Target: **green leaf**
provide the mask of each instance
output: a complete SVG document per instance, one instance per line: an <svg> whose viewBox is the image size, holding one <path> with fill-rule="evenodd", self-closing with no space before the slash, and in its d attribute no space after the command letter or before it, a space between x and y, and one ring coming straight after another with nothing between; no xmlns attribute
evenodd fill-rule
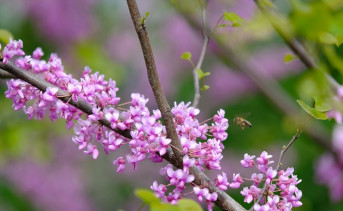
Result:
<svg viewBox="0 0 343 211"><path fill-rule="evenodd" d="M145 15L140 19L142 20L140 20L142 25L144 26L146 21L146 20L150 14L150 12L146 12Z"/></svg>
<svg viewBox="0 0 343 211"><path fill-rule="evenodd" d="M202 209L200 205L196 202L194 200L188 199L183 199L179 200L179 201L177 206L180 208L180 211L202 211Z"/></svg>
<svg viewBox="0 0 343 211"><path fill-rule="evenodd" d="M168 203L155 203L150 205L150 211L180 211L180 208L178 206L172 205Z"/></svg>
<svg viewBox="0 0 343 211"><path fill-rule="evenodd" d="M307 104L300 100L297 100L297 102L302 108L302 109L312 116L317 119L324 120L328 119L327 114L326 116L326 112L321 112L315 108L312 108L307 105Z"/></svg>
<svg viewBox="0 0 343 211"><path fill-rule="evenodd" d="M204 91L210 88L211 87L207 85L204 85L201 87L201 91Z"/></svg>
<svg viewBox="0 0 343 211"><path fill-rule="evenodd" d="M211 75L210 74L210 72L208 72L204 73L201 69L198 69L196 70L198 77L200 81L203 77Z"/></svg>
<svg viewBox="0 0 343 211"><path fill-rule="evenodd" d="M240 27L244 21L244 19L240 17L240 16L233 12L224 12L224 19L230 22L231 22L233 27Z"/></svg>
<svg viewBox="0 0 343 211"><path fill-rule="evenodd" d="M186 60L191 61L192 54L190 52L186 52L181 55L181 59L182 59Z"/></svg>
<svg viewBox="0 0 343 211"><path fill-rule="evenodd" d="M317 111L322 112L326 112L332 109L332 108L329 101L328 100L328 99L321 98L317 97L314 97L315 105L316 106L314 106Z"/></svg>
<svg viewBox="0 0 343 211"><path fill-rule="evenodd" d="M343 35L337 35L336 38L337 39L336 46L339 47L343 42Z"/></svg>
<svg viewBox="0 0 343 211"><path fill-rule="evenodd" d="M322 32L320 33L319 34L319 42L323 43L324 44L333 44L338 45L338 41L335 36L330 33L326 32Z"/></svg>
<svg viewBox="0 0 343 211"><path fill-rule="evenodd" d="M4 29L0 29L0 41L4 43L5 44L7 44L9 42L9 38L12 38L13 40L14 37L9 31Z"/></svg>
<svg viewBox="0 0 343 211"><path fill-rule="evenodd" d="M136 196L144 201L145 203L150 205L155 203L159 203L161 201L154 195L153 191L146 189L136 189L134 193L135 193Z"/></svg>
<svg viewBox="0 0 343 211"><path fill-rule="evenodd" d="M284 58L284 62L287 63L288 63L295 59L294 55L292 54L288 54L290 53L286 54L285 54Z"/></svg>

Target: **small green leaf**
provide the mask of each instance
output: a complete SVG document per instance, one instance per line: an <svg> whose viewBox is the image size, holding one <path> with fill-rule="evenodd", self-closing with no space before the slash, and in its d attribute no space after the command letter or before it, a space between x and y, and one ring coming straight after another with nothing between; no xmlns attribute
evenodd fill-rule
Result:
<svg viewBox="0 0 343 211"><path fill-rule="evenodd" d="M145 203L150 205L155 203L159 203L161 201L154 195L153 191L146 189L136 189L134 193L135 193L136 196L144 201Z"/></svg>
<svg viewBox="0 0 343 211"><path fill-rule="evenodd" d="M177 206L180 208L180 211L202 211L202 209L200 205L196 202L194 200L188 199L183 199L179 200L179 201Z"/></svg>
<svg viewBox="0 0 343 211"><path fill-rule="evenodd" d="M9 40L9 38L12 38L13 40L14 37L9 31L4 29L0 29L0 41L4 43L4 44L8 44Z"/></svg>
<svg viewBox="0 0 343 211"><path fill-rule="evenodd" d="M168 203L164 203L160 202L162 203L154 203L150 205L150 211L180 211L180 208L178 206L172 205Z"/></svg>
<svg viewBox="0 0 343 211"><path fill-rule="evenodd" d="M182 59L186 60L191 61L192 54L190 52L186 52L181 55L181 59Z"/></svg>
<svg viewBox="0 0 343 211"><path fill-rule="evenodd" d="M201 69L197 69L196 71L198 76L198 78L200 81L203 77L211 75L210 74L210 72L208 72L204 73Z"/></svg>
<svg viewBox="0 0 343 211"><path fill-rule="evenodd" d="M326 32L322 32L320 33L319 34L319 42L323 43L324 44L333 44L338 45L338 41L335 36L330 33Z"/></svg>
<svg viewBox="0 0 343 211"><path fill-rule="evenodd" d="M343 42L343 35L337 35L336 38L337 39L336 46L339 47Z"/></svg>
<svg viewBox="0 0 343 211"><path fill-rule="evenodd" d="M321 112L315 108L312 108L307 105L307 104L300 100L297 100L297 102L302 108L302 109L312 116L317 119L324 120L328 119L327 114L326 116L326 112Z"/></svg>
<svg viewBox="0 0 343 211"><path fill-rule="evenodd" d="M142 17L140 21L143 26L145 25L146 20L150 14L150 12L146 12L144 16Z"/></svg>
<svg viewBox="0 0 343 211"><path fill-rule="evenodd" d="M319 111L320 112L326 112L332 109L332 108L328 100L326 99L315 97L314 96L315 106L314 105L315 109Z"/></svg>
<svg viewBox="0 0 343 211"><path fill-rule="evenodd" d="M224 12L224 19L230 22L231 22L233 27L240 27L244 21L244 19L240 17L240 16L233 12Z"/></svg>
<svg viewBox="0 0 343 211"><path fill-rule="evenodd" d="M204 85L201 87L201 91L204 91L210 88L211 87L207 85Z"/></svg>
<svg viewBox="0 0 343 211"><path fill-rule="evenodd" d="M295 59L294 55L292 54L287 53L284 57L284 62L287 63L288 63Z"/></svg>

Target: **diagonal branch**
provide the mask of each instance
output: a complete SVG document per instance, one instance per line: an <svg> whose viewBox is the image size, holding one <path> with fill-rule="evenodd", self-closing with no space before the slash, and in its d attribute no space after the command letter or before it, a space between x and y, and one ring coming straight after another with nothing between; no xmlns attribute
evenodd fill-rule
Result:
<svg viewBox="0 0 343 211"><path fill-rule="evenodd" d="M15 65L9 62L6 65L2 62L0 62L0 69L5 71L9 74L28 83L37 88L43 92L45 92L48 87L53 87L58 88L57 96L64 96L62 97L57 97L61 100L66 103L68 103L89 115L94 113L92 111L92 106L85 101L79 98L77 102L70 99L70 93L55 86L45 81L31 73L18 67ZM128 130L111 129L111 124L108 120L104 119L99 121L101 124L105 126L119 134L127 138L131 138L130 131Z"/></svg>
<svg viewBox="0 0 343 211"><path fill-rule="evenodd" d="M179 150L183 149L177 135L170 107L164 94L159 78L156 68L155 62L152 49L146 29L143 23L135 0L127 0L127 2L131 17L142 48L144 58L147 70L149 82L155 97L158 106L161 112L163 121L164 121L167 132L167 138L171 138L171 144L178 149L172 149L177 158L178 162L182 163L182 154Z"/></svg>
<svg viewBox="0 0 343 211"><path fill-rule="evenodd" d="M152 50L146 29L144 25L141 20L142 20L138 10L137 4L135 0L127 0L127 2L132 20L142 48L143 54L147 69L149 82L151 87L153 91L159 108L162 114L163 119L166 127L167 133L167 137L172 139L171 144L175 146L179 149L183 149L178 138L169 105L163 92L159 79L157 72ZM211 180L202 172L198 168L194 166L190 168L190 173L194 175L195 179L194 181L197 185L201 185L204 181L207 182L209 191L218 193L218 198L215 204L219 207L224 210L245 210L241 205L224 192L219 190ZM172 164L178 168L182 168L182 153L177 150L173 148L174 154L176 159L172 160Z"/></svg>
<svg viewBox="0 0 343 211"><path fill-rule="evenodd" d="M6 71L2 69L0 69L0 79L11 79L16 77Z"/></svg>
<svg viewBox="0 0 343 211"><path fill-rule="evenodd" d="M206 8L208 3L208 0L204 0L206 1L202 2L202 26L203 44L200 56L198 60L197 64L193 70L194 90L195 92L193 102L193 107L198 107L201 95L200 94L200 89L199 80L197 72L198 69L201 69L203 62L207 49L208 44L209 42L209 38L207 34L206 12Z"/></svg>

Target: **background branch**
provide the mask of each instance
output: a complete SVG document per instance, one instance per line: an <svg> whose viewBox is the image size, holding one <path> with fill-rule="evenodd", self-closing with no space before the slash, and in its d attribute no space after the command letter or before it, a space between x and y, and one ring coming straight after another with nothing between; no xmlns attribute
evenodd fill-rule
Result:
<svg viewBox="0 0 343 211"><path fill-rule="evenodd" d="M203 62L207 49L208 44L209 42L209 38L207 34L207 30L206 13L206 9L208 1L206 0L203 2L202 3L202 27L203 43L201 53L195 68L193 70L194 90L195 92L193 102L193 107L197 108L201 97L200 90L199 80L197 72L198 69L201 69Z"/></svg>
<svg viewBox="0 0 343 211"><path fill-rule="evenodd" d="M225 44L213 33L212 39L216 45L214 53L220 61L224 64L229 67L234 66L238 70L245 73L255 84L260 90L269 100L273 104L283 113L288 116L291 117L294 123L299 124L299 117L304 116L304 114L300 108L295 104L295 100L286 92L280 86L276 81L270 78L266 78L256 73L245 61L246 59L241 58L238 54L237 49L233 49ZM310 121L305 124L301 125L303 131L311 137L312 137L315 142L322 147L335 155L336 159L338 157L337 152L335 152L329 142L327 141L330 136L322 127L321 125L314 122L315 121ZM201 30L201 25L191 16L178 7L175 7L179 14L183 16L192 27L196 30Z"/></svg>

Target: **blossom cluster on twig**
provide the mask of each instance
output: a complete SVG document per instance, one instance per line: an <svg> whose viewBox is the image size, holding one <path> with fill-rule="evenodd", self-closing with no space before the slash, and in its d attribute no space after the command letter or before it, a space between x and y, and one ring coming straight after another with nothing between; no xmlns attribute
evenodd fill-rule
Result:
<svg viewBox="0 0 343 211"><path fill-rule="evenodd" d="M200 201L206 200L209 210L212 210L213 202L217 200L218 194L215 192L211 193L205 184L199 185L194 184L194 175L190 174L190 167L195 166L202 171L209 170L221 170L220 162L223 157L222 152L224 148L223 141L227 139L229 123L225 117L225 111L221 109L210 119L200 123L196 117L200 110L189 105L191 103L175 103L171 110L175 126L182 148L181 150L172 145L170 140L167 136L166 129L161 120L161 112L157 110L150 111L146 105L148 101L144 96L137 93L132 93L130 102L120 103L120 99L117 94L116 82L110 79L106 80L98 73L92 73L90 67L85 67L80 80L75 79L69 74L65 73L61 60L56 54L52 54L47 61L42 60L43 52L39 47L30 55L26 55L22 50L23 44L21 40L17 41L10 40L2 52L2 62L6 63L15 56L21 56L15 59L15 64L24 71L31 72L41 79L53 85L43 91L20 79L12 79L7 82L8 89L5 93L7 98L12 99L14 110L23 110L29 118L42 119L47 113L52 121L62 118L66 120L66 125L68 129L74 128L73 142L77 143L79 149L97 159L100 146L107 155L125 145L129 148L126 154L117 158L113 162L119 173L123 172L127 163L132 164L135 170L139 162L149 158L152 162L162 162L162 156L167 153L168 148L173 147L183 153L183 169L175 169L170 163L159 171L170 183L166 185L158 184L155 180L150 188L155 191L155 195L165 201L175 205L183 197L187 184L194 186L192 191ZM241 193L245 198L245 202L249 203L263 194L258 186L263 181L268 184L266 197L254 206L254 210L289 210L293 207L301 206L300 198L302 192L295 186L300 182L294 174L292 168L278 172L268 165L272 163L269 153L263 152L260 157L256 159L256 165L260 173L252 175L253 185L249 188L245 187ZM233 181L229 184L225 172L217 176L215 183L219 190L227 190L228 187L239 188L244 181L240 174L233 174ZM80 100L87 102L92 108L92 112L88 114L71 105L70 101L76 102ZM247 168L255 166L254 156L245 155L242 165ZM130 131L130 137L125 137L115 131L122 131L126 130ZM59 90L63 90L68 96L60 96ZM101 123L105 120L110 123L110 128ZM69 97L67 102L60 100L61 97ZM167 191L169 186L173 185L174 189ZM280 196L273 193L280 191Z"/></svg>

